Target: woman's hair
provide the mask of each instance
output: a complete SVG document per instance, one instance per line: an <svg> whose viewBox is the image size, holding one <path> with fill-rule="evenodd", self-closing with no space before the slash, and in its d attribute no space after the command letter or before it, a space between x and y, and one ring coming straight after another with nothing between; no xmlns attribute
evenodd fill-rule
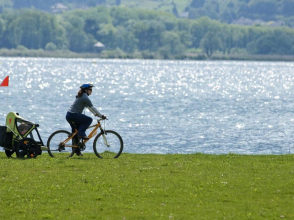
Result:
<svg viewBox="0 0 294 220"><path fill-rule="evenodd" d="M82 96L84 92L85 94L86 90L87 89L81 88L78 92L76 96L76 98L78 98Z"/></svg>

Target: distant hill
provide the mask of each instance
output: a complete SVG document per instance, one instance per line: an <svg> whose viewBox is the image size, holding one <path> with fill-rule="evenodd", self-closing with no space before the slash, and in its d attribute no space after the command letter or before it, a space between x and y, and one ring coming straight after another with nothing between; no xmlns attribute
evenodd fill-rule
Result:
<svg viewBox="0 0 294 220"><path fill-rule="evenodd" d="M70 10L71 9L82 8L93 7L101 5L106 5L111 6L115 5L120 6L124 6L132 8L140 8L156 10L161 10L171 12L174 10L178 10L180 13L184 11L190 6L191 0L83 0L85 1L77 0L2 0L4 2L13 2L13 8L19 9L20 8L29 8L34 7L34 8L43 10L50 11L52 7L56 6L57 4L62 5L66 7ZM0 1L1 5L1 0Z"/></svg>
<svg viewBox="0 0 294 220"><path fill-rule="evenodd" d="M283 25L294 27L294 0L192 0L189 9L189 18L196 19L203 16L207 16L214 19L227 23L232 23L248 25L265 25L270 24L278 26Z"/></svg>
<svg viewBox="0 0 294 220"><path fill-rule="evenodd" d="M294 0L83 0L85 1L77 0L0 0L0 9L2 10L6 7L12 7L16 9L25 8L33 8L47 11L53 13L60 13L66 10L71 10L79 8L84 8L84 9L101 5L113 6L113 5L129 7L130 8L140 8L167 11L172 13L179 17L186 17L192 19L196 19L200 17L207 16L213 19L218 20L224 23L243 25L257 25L280 26L285 26L294 27Z"/></svg>
<svg viewBox="0 0 294 220"><path fill-rule="evenodd" d="M294 35L292 10L287 11L285 7L291 8L294 0L282 0L278 1L270 0L225 0L221 1L213 0L192 0L188 2L172 0L152 1L136 0L57 0L4 0L0 0L0 45L1 50L16 50L25 53L29 50L42 50L48 52L68 51L78 53L97 53L109 58L120 57L140 57L150 59L185 59L186 57L198 59L210 58L214 56L229 57L224 59L240 59L239 56L271 55L294 56ZM176 18L185 15L190 19ZM104 44L103 48L96 46ZM170 10L174 13L165 12Z"/></svg>

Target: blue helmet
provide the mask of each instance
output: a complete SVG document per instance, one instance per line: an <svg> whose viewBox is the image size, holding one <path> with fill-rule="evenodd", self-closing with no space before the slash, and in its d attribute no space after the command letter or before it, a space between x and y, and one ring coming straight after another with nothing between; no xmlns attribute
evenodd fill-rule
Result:
<svg viewBox="0 0 294 220"><path fill-rule="evenodd" d="M86 84L84 84L79 87L83 89L88 89L92 87L94 87L94 85L90 83Z"/></svg>

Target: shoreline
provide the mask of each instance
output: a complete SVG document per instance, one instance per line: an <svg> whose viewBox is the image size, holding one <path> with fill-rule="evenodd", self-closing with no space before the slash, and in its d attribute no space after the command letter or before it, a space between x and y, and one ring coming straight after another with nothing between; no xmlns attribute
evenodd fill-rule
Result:
<svg viewBox="0 0 294 220"><path fill-rule="evenodd" d="M99 53L77 53L69 51L57 51L31 50L18 50L14 49L10 50L6 49L0 49L0 57L23 57L54 58L71 58L104 59L139 59L146 60L144 59L155 60L191 60L212 61L216 60L235 61L268 61L275 62L273 61L286 62L294 62L294 55L256 55L224 54L216 54L209 58L202 54L195 54L187 53L187 54L164 57L159 56L158 54L144 53L135 53L131 54L110 52L98 54Z"/></svg>

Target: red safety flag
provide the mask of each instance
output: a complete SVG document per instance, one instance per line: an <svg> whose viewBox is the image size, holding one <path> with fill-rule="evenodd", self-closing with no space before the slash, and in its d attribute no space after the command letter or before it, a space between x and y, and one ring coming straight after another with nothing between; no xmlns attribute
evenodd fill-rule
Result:
<svg viewBox="0 0 294 220"><path fill-rule="evenodd" d="M4 87L9 85L9 76L7 76L0 85L0 87Z"/></svg>

